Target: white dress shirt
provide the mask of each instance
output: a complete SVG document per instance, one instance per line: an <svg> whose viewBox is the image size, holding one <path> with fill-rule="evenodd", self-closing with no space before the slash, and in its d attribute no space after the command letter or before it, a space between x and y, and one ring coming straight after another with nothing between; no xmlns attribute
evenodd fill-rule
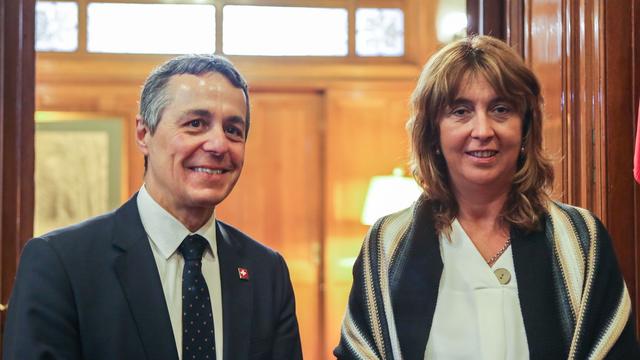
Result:
<svg viewBox="0 0 640 360"><path fill-rule="evenodd" d="M184 264L184 259L177 249L182 241L189 235L193 234L179 221L163 208L152 198L143 184L137 196L137 203L142 223L149 239L154 258L158 269L168 309L179 358L182 359L182 276ZM202 260L202 272L209 290L214 321L216 359L223 359L223 319L220 268L217 253L215 215L210 220L195 233L204 237L209 242L209 249L205 250Z"/></svg>
<svg viewBox="0 0 640 360"><path fill-rule="evenodd" d="M425 354L425 359L480 359L491 360L514 359L529 359L528 345L518 295L518 288L511 247L507 249L492 267L488 265L456 219L452 225L451 242L444 235L440 235L440 249L444 266L439 286L438 298ZM499 282L493 271L501 268L506 269L511 275L511 281L504 285Z"/></svg>

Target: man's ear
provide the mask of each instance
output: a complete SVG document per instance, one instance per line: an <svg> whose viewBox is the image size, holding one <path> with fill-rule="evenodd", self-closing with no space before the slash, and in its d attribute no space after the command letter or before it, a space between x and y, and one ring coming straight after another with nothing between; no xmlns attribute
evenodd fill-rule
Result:
<svg viewBox="0 0 640 360"><path fill-rule="evenodd" d="M136 125L135 136L138 147L142 153L146 156L148 155L148 144L147 146L148 141L151 136L151 133L147 126L140 115L136 115Z"/></svg>

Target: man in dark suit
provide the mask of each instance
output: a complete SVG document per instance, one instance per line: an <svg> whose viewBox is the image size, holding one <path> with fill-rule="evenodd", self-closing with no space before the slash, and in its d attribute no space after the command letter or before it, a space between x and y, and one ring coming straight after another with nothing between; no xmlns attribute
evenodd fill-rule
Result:
<svg viewBox="0 0 640 360"><path fill-rule="evenodd" d="M10 303L4 338L3 358L20 360L39 359L119 359L180 360L195 359L302 359L293 291L285 262L278 253L258 243L236 229L215 219L214 209L230 192L238 179L243 165L245 144L250 124L247 84L231 63L221 57L191 55L172 59L155 70L146 81L142 93L136 131L137 144L145 157L145 183L137 194L115 211L31 240L23 250Z"/></svg>

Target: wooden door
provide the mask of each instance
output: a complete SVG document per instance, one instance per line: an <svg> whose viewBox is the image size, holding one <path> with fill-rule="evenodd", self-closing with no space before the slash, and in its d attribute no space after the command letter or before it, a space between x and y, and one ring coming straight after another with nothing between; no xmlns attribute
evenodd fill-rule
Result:
<svg viewBox="0 0 640 360"><path fill-rule="evenodd" d="M322 359L332 359L332 349L338 344L341 326L352 282L351 269L369 227L360 221L369 182L372 176L389 175L396 166L407 170L409 143L405 125L408 115L408 101L414 82L408 82L380 88L362 84L333 89L327 93L326 108L326 154L324 227L325 231L324 256L324 306L326 343Z"/></svg>
<svg viewBox="0 0 640 360"><path fill-rule="evenodd" d="M237 227L257 240L281 253L287 261L296 297L296 307L305 358L313 360L322 358L318 356L322 340L322 318L320 289L322 233L322 118L322 95L315 92L282 92L253 91L251 95L252 119L247 142L243 172L236 186L230 195L216 210L216 217Z"/></svg>

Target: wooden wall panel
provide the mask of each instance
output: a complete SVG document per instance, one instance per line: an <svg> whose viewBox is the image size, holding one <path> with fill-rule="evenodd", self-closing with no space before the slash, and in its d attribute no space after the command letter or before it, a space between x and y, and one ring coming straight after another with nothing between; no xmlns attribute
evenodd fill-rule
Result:
<svg viewBox="0 0 640 360"><path fill-rule="evenodd" d="M339 89L327 91L326 114L327 127L326 131L325 206L325 280L324 287L325 291L326 339L326 346L323 359L330 359L332 351L339 341L341 322L345 311L352 280L351 269L368 228L360 223L360 219L369 181L372 176L390 174L394 167L406 167L408 160L408 138L404 127L408 116L408 99L414 83L401 83L398 89Z"/></svg>
<svg viewBox="0 0 640 360"><path fill-rule="evenodd" d="M525 44L525 59L540 79L545 97L545 122L544 131L546 148L556 158L555 196L563 201L592 210L602 219L612 237L617 256L635 306L636 323L640 323L637 310L640 303L638 290L639 274L640 220L636 215L638 197L629 196L639 189L631 176L634 134L633 120L637 104L638 74L638 14L639 0L623 0L612 2L597 0L525 0L524 32Z"/></svg>
<svg viewBox="0 0 640 360"><path fill-rule="evenodd" d="M322 96L317 93L293 93L289 92L267 93L251 93L252 119L246 150L243 173L231 194L216 210L217 218L226 221L283 254L288 264L296 296L297 310L305 358L313 360L318 360L322 338L322 311L320 291L320 252L322 240L322 116Z"/></svg>
<svg viewBox="0 0 640 360"><path fill-rule="evenodd" d="M546 152L554 159L554 169L556 177L554 185L554 197L563 201L567 201L566 194L566 164L563 158L565 146L564 141L566 134L565 124L563 120L563 81L566 71L563 65L563 44L562 12L561 1L540 2L529 1L528 16L525 21L525 58L528 64L538 77L541 83L543 95L545 99L543 134Z"/></svg>
<svg viewBox="0 0 640 360"><path fill-rule="evenodd" d="M467 12L469 21L467 29L468 33L473 34L489 35L501 39L506 40L508 32L506 27L508 19L506 15L509 6L508 2L503 0L467 0Z"/></svg>
<svg viewBox="0 0 640 360"><path fill-rule="evenodd" d="M633 213L638 204L637 199L630 195L639 189L632 176L634 146L635 142L634 123L638 101L638 95L636 91L640 87L636 72L639 64L636 51L639 45L637 23L640 19L637 12L640 5L640 0L621 0L614 2L609 2L602 14L605 26L603 47L606 58L604 70L604 82L603 110L606 120L602 125L602 134L600 138L606 151L602 156L607 168L602 174L606 194L603 206L607 221L606 225L613 239L619 261L635 306L637 330L640 335L640 289L638 288L640 279L640 259L637 255L640 244L640 218Z"/></svg>

